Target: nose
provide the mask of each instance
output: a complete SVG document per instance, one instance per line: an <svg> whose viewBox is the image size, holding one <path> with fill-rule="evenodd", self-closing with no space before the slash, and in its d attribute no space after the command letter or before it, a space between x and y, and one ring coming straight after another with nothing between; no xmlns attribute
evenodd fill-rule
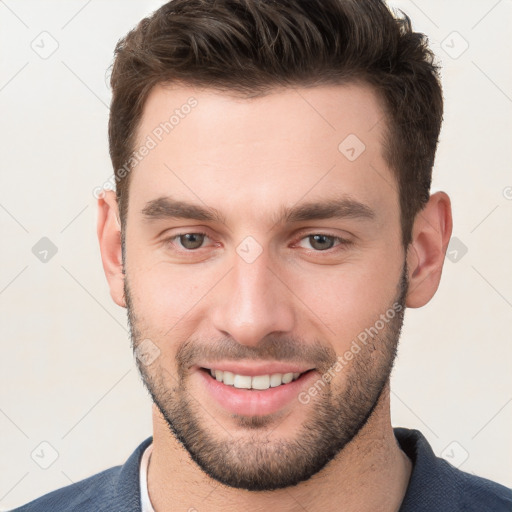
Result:
<svg viewBox="0 0 512 512"><path fill-rule="evenodd" d="M234 260L234 267L222 282L222 286L218 289L214 308L213 319L214 327L225 335L230 336L239 343L250 346L254 346L267 335L288 332L293 330L295 319L293 304L293 295L287 287L285 280L274 270L270 268L268 254L264 252L251 264L236 254Z"/></svg>

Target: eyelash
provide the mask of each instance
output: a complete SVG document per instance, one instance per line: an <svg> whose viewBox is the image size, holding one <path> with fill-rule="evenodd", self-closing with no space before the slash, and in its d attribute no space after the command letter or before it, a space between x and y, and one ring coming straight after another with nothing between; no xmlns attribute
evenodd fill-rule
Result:
<svg viewBox="0 0 512 512"><path fill-rule="evenodd" d="M312 252L319 254L325 253L330 255L332 252L344 250L347 247L353 243L351 241L338 236L327 233L318 232L314 232L309 234L302 237L298 240L299 242L310 237L318 235L318 236L322 236L333 239L337 244L332 247L328 249L324 250L307 249L307 251Z"/></svg>
<svg viewBox="0 0 512 512"><path fill-rule="evenodd" d="M318 235L327 237L339 242L338 244L328 249L322 251L313 249L308 249L308 251L320 254L323 253L330 253L336 250L341 247L342 248L337 250L343 250L347 246L351 245L353 243L351 241L328 233L316 232L304 236L297 240L299 242L312 236ZM163 241L167 244L174 245L174 240L178 239L182 236L189 234L200 235L210 238L207 233L201 232L185 232L179 233L168 238ZM200 247L196 249L178 249L182 252L189 253L197 252L204 247Z"/></svg>

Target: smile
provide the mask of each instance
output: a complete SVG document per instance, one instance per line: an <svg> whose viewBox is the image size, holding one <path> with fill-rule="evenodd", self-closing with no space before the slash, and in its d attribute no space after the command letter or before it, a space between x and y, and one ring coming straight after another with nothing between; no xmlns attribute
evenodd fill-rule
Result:
<svg viewBox="0 0 512 512"><path fill-rule="evenodd" d="M300 372L278 373L250 376L236 374L232 372L212 369L207 369L210 373L210 375L218 381L226 385L239 389L265 390L272 387L276 387L287 384L298 379L302 375Z"/></svg>

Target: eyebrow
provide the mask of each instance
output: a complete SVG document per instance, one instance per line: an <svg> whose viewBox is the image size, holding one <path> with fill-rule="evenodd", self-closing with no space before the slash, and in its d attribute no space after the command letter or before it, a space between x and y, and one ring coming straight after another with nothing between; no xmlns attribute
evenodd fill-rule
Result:
<svg viewBox="0 0 512 512"><path fill-rule="evenodd" d="M376 216L375 211L368 206L347 196L343 196L339 198L331 198L324 201L309 202L290 207L282 207L273 219L273 225L280 224L291 224L311 220L340 219L348 218L373 220ZM150 200L141 211L145 221L149 222L164 219L186 219L226 224L226 219L217 209L177 200L167 196L163 196L156 199Z"/></svg>

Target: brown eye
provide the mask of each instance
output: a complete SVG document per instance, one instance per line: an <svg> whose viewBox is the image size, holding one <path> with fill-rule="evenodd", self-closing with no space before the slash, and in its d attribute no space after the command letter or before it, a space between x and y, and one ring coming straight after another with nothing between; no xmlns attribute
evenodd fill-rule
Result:
<svg viewBox="0 0 512 512"><path fill-rule="evenodd" d="M312 235L308 237L311 246L316 250L322 251L323 250L327 250L333 247L336 237L320 234Z"/></svg>
<svg viewBox="0 0 512 512"><path fill-rule="evenodd" d="M179 238L180 243L184 248L188 250L192 250L200 248L204 241L206 235L202 233L188 233L179 235L175 238Z"/></svg>
<svg viewBox="0 0 512 512"><path fill-rule="evenodd" d="M299 245L305 249L308 249L310 253L314 252L318 253L325 252L329 254L335 251L342 251L348 248L352 243L350 240L326 233L314 233L301 238Z"/></svg>

